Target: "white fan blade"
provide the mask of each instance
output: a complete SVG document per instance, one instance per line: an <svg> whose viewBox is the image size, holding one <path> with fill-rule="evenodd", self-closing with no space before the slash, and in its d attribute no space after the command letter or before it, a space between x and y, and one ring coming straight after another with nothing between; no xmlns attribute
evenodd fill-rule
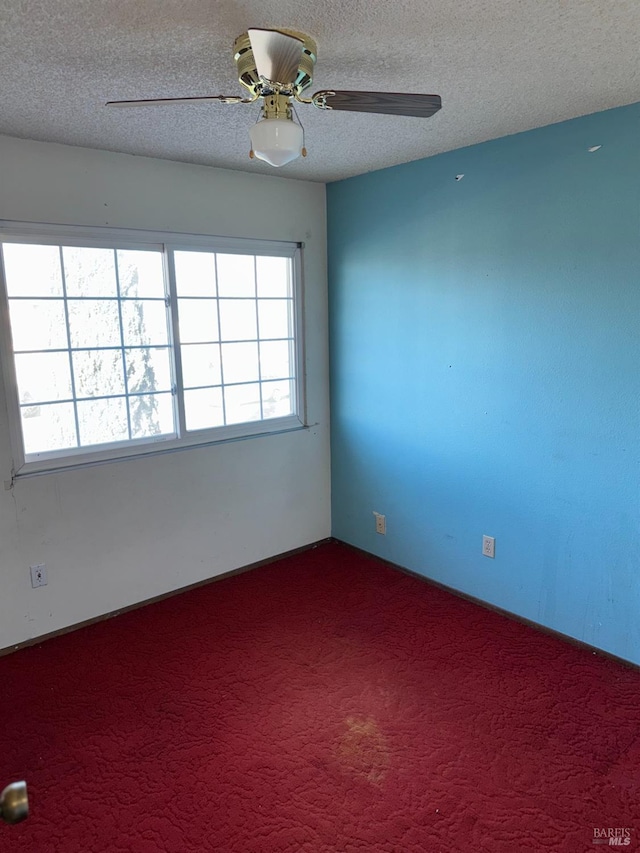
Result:
<svg viewBox="0 0 640 853"><path fill-rule="evenodd" d="M248 33L258 75L268 81L286 86L294 82L298 74L300 60L304 44L300 39L275 30L249 29Z"/></svg>

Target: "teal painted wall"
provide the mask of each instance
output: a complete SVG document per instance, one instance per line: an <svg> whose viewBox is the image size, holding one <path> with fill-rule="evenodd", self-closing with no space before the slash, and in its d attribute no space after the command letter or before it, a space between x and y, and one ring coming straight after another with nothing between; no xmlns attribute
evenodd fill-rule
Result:
<svg viewBox="0 0 640 853"><path fill-rule="evenodd" d="M329 263L331 333L333 536L482 600L640 664L640 103L335 183L328 187ZM496 559L481 554L482 534L496 537ZM375 534L373 510L387 515L387 537Z"/></svg>

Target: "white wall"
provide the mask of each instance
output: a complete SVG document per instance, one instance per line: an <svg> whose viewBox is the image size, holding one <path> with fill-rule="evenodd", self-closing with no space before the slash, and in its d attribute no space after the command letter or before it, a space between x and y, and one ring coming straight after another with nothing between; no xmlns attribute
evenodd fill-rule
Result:
<svg viewBox="0 0 640 853"><path fill-rule="evenodd" d="M323 185L64 146L0 137L0 219L22 221L121 227L305 242L304 263L307 393L310 429L37 477L17 481L11 491L0 490L0 645L1 649L318 540L330 535L325 190ZM0 481L10 478L12 464L3 391L0 395ZM35 590L30 587L29 564L46 562L49 586Z"/></svg>

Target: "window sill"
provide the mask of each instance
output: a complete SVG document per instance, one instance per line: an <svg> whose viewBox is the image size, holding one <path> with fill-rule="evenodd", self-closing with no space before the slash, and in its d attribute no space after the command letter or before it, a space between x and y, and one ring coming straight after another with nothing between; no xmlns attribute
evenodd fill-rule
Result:
<svg viewBox="0 0 640 853"><path fill-rule="evenodd" d="M254 424L243 424L221 427L214 431L208 430L181 438L169 437L165 439L152 440L133 446L129 443L124 447L109 447L72 456L67 453L45 459L29 460L13 473L12 482L41 475L81 469L106 464L167 454L189 449L208 447L254 438L264 437L308 429L308 425L302 423L297 416L288 416L267 421L259 421Z"/></svg>

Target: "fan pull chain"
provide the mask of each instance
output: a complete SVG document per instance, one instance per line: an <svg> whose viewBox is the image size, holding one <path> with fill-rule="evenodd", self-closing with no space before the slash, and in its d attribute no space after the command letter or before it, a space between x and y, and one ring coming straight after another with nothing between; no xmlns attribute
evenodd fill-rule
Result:
<svg viewBox="0 0 640 853"><path fill-rule="evenodd" d="M295 105L291 102L291 108L303 132L303 145L301 151L302 158L307 156L307 150L305 146L305 130L303 125L299 118Z"/></svg>
<svg viewBox="0 0 640 853"><path fill-rule="evenodd" d="M261 105L259 111L258 116L254 124L257 124L261 119L263 115L263 108ZM249 156L250 160L255 158L255 153L252 147L249 152Z"/></svg>

